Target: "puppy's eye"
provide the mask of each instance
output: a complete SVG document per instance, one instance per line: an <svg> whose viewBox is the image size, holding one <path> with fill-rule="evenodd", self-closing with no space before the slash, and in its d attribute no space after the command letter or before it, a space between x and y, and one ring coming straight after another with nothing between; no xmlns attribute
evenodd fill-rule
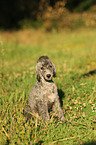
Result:
<svg viewBox="0 0 96 145"><path fill-rule="evenodd" d="M43 67L41 67L41 70L43 70Z"/></svg>
<svg viewBox="0 0 96 145"><path fill-rule="evenodd" d="M51 68L52 68L52 66L48 66Z"/></svg>

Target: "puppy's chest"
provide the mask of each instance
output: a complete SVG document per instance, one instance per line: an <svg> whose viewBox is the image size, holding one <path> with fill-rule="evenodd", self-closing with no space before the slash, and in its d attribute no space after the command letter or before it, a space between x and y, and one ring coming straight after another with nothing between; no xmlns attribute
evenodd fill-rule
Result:
<svg viewBox="0 0 96 145"><path fill-rule="evenodd" d="M51 94L47 96L48 98L48 102L53 103L54 102L56 98L56 94L54 93Z"/></svg>
<svg viewBox="0 0 96 145"><path fill-rule="evenodd" d="M52 88L47 88L46 91L45 96L47 97L45 97L49 103L53 103L55 101L56 97L56 93L54 89L54 87L50 87Z"/></svg>

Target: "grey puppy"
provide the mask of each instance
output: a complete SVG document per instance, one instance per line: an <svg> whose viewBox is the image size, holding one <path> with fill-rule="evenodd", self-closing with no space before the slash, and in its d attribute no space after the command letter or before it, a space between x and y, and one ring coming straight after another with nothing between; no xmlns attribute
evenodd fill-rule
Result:
<svg viewBox="0 0 96 145"><path fill-rule="evenodd" d="M58 117L60 120L64 120L63 112L60 106L59 98L56 85L54 83L51 78L56 76L56 68L55 66L47 56L42 56L38 59L37 63L36 70L35 69L37 76L37 81L34 86L33 86L31 91L29 95L29 101L28 105L26 105L24 112L24 114L29 120L32 116L31 112L36 115L38 113L40 117L46 121L49 121L50 119L49 112L52 111L53 113L56 112Z"/></svg>

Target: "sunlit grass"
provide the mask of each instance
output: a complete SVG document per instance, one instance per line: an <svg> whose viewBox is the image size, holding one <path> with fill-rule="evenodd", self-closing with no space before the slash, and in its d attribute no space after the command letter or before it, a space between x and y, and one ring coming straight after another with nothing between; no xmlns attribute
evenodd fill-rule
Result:
<svg viewBox="0 0 96 145"><path fill-rule="evenodd" d="M42 32L42 36L40 33L38 38L42 37L41 41L37 40L34 46L31 41L27 45L26 42L23 45L19 40L19 36L17 35L16 41L9 43L1 40L0 47L0 73L1 77L0 79L1 83L0 90L0 138L1 144L37 144L51 145L52 144L66 144L70 145L75 144L94 143L96 140L96 106L96 30L79 30L75 31L71 31L58 33L57 32L49 33ZM52 117L50 122L47 123L42 121L37 118L33 121L27 122L25 117L23 115L23 111L25 106L28 102L29 93L36 80L35 68L37 59L42 55L48 55L55 64L57 69L57 76L54 80L57 86L59 91L64 92L60 94L63 104L62 108L64 112L65 119L64 123L56 122ZM27 36L24 40L28 39ZM34 38L35 32L33 36ZM16 34L12 34L13 36Z"/></svg>

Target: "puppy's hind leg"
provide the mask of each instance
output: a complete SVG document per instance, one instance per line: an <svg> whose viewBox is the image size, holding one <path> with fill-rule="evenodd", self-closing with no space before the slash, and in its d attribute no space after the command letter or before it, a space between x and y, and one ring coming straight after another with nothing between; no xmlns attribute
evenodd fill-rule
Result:
<svg viewBox="0 0 96 145"><path fill-rule="evenodd" d="M24 116L27 117L27 118L29 121L32 116L31 114L32 110L30 106L31 105L26 105L24 112Z"/></svg>

